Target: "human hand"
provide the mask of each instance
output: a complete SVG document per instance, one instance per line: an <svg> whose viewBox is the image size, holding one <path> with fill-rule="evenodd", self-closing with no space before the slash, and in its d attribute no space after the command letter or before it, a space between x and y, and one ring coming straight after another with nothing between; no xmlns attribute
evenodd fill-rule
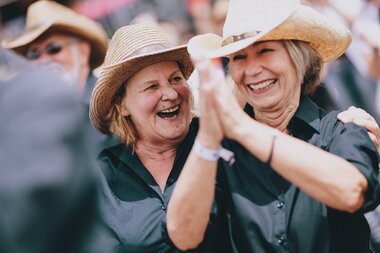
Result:
<svg viewBox="0 0 380 253"><path fill-rule="evenodd" d="M225 136L232 139L236 139L237 135L242 126L245 126L244 119L250 119L248 115L243 111L244 106L246 103L246 99L244 95L240 93L234 82L231 77L227 76L228 77L219 79L217 83L213 88L214 89L212 93L213 98L215 107L217 110L224 132ZM215 64L210 67L215 69L211 73L219 72L215 68Z"/></svg>
<svg viewBox="0 0 380 253"><path fill-rule="evenodd" d="M210 61L204 58L198 58L200 59L193 58L194 65L195 65L199 75L199 100L200 124L200 128L198 134L198 139L203 146L210 148L215 148L219 146L222 139L224 135L222 126L215 106L213 94L214 90L216 90L219 83L224 80L224 74L218 70L215 70Z"/></svg>
<svg viewBox="0 0 380 253"><path fill-rule="evenodd" d="M342 112L337 115L337 118L344 123L348 123L351 122L363 127L367 129L370 137L375 146L379 149L380 145L380 130L379 126L373 117L361 108L357 108L353 106L351 106L347 110Z"/></svg>

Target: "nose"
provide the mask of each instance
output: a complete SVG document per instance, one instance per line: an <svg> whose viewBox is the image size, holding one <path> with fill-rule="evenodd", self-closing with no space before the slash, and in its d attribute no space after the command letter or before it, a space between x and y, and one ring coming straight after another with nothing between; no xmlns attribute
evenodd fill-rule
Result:
<svg viewBox="0 0 380 253"><path fill-rule="evenodd" d="M258 59L251 56L249 56L247 60L247 63L245 71L246 76L248 76L252 77L257 76L262 72L263 68L259 60Z"/></svg>
<svg viewBox="0 0 380 253"><path fill-rule="evenodd" d="M162 100L173 100L177 98L178 97L178 93L177 92L173 87L169 86L165 87L164 87L162 91Z"/></svg>

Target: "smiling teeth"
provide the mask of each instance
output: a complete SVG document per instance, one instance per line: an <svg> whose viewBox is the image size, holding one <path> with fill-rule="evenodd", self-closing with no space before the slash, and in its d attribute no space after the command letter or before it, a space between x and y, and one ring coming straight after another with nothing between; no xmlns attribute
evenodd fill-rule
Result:
<svg viewBox="0 0 380 253"><path fill-rule="evenodd" d="M269 81L265 81L261 83L253 85L249 85L249 88L255 91L259 91L273 84L275 82L272 80L267 80Z"/></svg>
<svg viewBox="0 0 380 253"><path fill-rule="evenodd" d="M178 110L179 106L178 105L170 109L167 109L160 112L162 113L170 113L175 111Z"/></svg>

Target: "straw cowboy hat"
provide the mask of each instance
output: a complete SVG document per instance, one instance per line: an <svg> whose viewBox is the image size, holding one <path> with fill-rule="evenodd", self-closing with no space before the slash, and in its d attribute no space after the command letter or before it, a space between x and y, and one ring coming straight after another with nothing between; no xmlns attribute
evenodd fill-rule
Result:
<svg viewBox="0 0 380 253"><path fill-rule="evenodd" d="M53 1L41 0L30 5L27 11L25 32L21 35L13 40L3 41L1 45L5 48L11 49L20 54L25 56L29 45L42 36L54 32L59 32L68 33L87 40L91 45L90 65L92 69L100 65L103 61L107 48L108 39L106 34L102 27L94 21L84 16L78 14L69 8L68 8Z"/></svg>
<svg viewBox="0 0 380 253"><path fill-rule="evenodd" d="M112 134L109 130L109 121L108 116L115 101L114 100L115 95L125 81L138 71L143 68L153 64L165 61L177 61L182 67L184 76L187 80L194 68L187 50L186 45L173 47L165 36L155 24L149 22L125 26L117 30L111 40L101 72L95 87L93 91L90 106L90 119L95 128L106 134ZM150 45L154 48L149 50Z"/></svg>
<svg viewBox="0 0 380 253"><path fill-rule="evenodd" d="M255 42L273 40L298 40L308 42L320 55L324 61L330 61L342 55L351 43L351 35L348 29L341 25L321 15L309 7L300 4L299 0L230 0L226 19L223 30L223 37L210 33L193 37L188 44L188 49L191 55L213 58L229 55L247 47Z"/></svg>

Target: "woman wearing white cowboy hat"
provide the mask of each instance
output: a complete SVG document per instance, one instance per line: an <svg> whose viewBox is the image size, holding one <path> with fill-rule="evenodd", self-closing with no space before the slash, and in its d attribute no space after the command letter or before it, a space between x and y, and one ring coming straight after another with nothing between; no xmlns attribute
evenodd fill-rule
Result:
<svg viewBox="0 0 380 253"><path fill-rule="evenodd" d="M217 160L220 153L219 146L223 136L228 137L221 144L235 153L235 163L220 162L222 169L217 180L218 189L223 191L226 197L216 199L217 207L225 207L221 214L227 218L228 232L235 252L299 252L306 253L369 252L369 230L363 213L378 206L380 189L378 178L378 167L379 159L377 151L364 129L354 124L344 124L337 119L337 112L326 113L312 102L307 96L318 86L323 61L330 61L340 56L350 44L351 36L346 28L334 23L295 0L231 0L222 37L212 34L196 36L189 41L188 50L196 59L204 57L210 58L226 56L230 59L230 73L240 92L245 96L247 103L243 111L224 82L214 76L212 65L200 59L199 66L201 83L200 106L201 114L213 115L206 121L201 121L200 128L209 129L206 135L199 136L198 145L190 155L175 188L168 210L167 225L170 238L180 249L188 249L197 245L201 240L208 223L210 207L213 200ZM366 120L359 120L357 124L368 124ZM345 114L339 116L342 121L346 121Z"/></svg>

